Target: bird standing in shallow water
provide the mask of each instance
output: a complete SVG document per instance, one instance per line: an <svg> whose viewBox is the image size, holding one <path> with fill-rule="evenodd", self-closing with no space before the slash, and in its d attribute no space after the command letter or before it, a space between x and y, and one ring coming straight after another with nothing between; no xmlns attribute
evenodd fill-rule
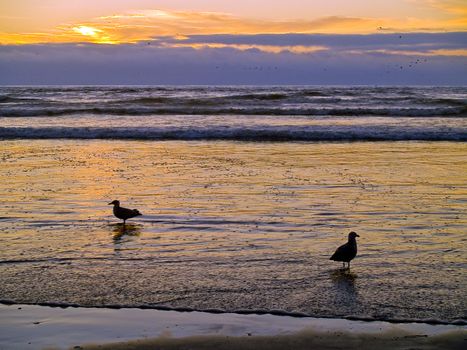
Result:
<svg viewBox="0 0 467 350"><path fill-rule="evenodd" d="M351 231L348 236L348 242L338 248L335 252L330 258L330 260L339 261L343 261L343 266L345 269L345 262L349 263L348 264L348 269L350 269L350 261L356 257L357 251L357 246L356 237L359 237L358 233Z"/></svg>
<svg viewBox="0 0 467 350"><path fill-rule="evenodd" d="M123 224L125 225L127 219L143 215L136 209L129 209L121 207L120 208L120 203L117 199L109 203L109 205L114 205L113 210L113 214L118 218L123 220Z"/></svg>

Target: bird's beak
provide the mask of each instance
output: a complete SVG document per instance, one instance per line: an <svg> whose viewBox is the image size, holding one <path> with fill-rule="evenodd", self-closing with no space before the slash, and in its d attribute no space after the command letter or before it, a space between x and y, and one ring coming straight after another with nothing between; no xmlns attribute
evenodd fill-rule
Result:
<svg viewBox="0 0 467 350"><path fill-rule="evenodd" d="M114 202L110 202L109 204L108 202L108 205L112 205L113 203Z"/></svg>
<svg viewBox="0 0 467 350"><path fill-rule="evenodd" d="M357 233L356 236L356 237L360 237Z"/></svg>

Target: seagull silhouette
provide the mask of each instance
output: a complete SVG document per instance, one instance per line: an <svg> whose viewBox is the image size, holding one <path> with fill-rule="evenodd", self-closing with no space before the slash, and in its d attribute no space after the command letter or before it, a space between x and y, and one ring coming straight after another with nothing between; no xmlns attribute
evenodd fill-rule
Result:
<svg viewBox="0 0 467 350"><path fill-rule="evenodd" d="M356 257L357 251L357 246L356 237L359 237L358 233L351 231L348 236L348 242L341 246L337 248L334 254L330 258L330 260L339 261L343 261L343 266L345 269L345 262L349 263L348 264L348 269L350 269L350 261Z"/></svg>
<svg viewBox="0 0 467 350"><path fill-rule="evenodd" d="M129 209L121 207L120 206L120 201L116 200L113 201L108 204L110 205L114 205L113 210L113 214L118 218L123 220L123 224L125 225L127 219L143 215L136 209Z"/></svg>

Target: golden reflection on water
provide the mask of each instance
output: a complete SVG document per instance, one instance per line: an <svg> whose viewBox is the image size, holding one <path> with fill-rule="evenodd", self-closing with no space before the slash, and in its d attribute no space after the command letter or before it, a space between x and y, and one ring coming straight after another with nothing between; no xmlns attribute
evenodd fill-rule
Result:
<svg viewBox="0 0 467 350"><path fill-rule="evenodd" d="M125 224L119 223L121 224L111 224L112 229L113 233L113 238L115 242L119 242L123 239L122 238L135 236L137 237L141 235L142 230L143 226L141 225L127 224L123 225Z"/></svg>
<svg viewBox="0 0 467 350"><path fill-rule="evenodd" d="M252 240L259 239L258 234L287 236L286 232L291 229L290 248L308 251L326 236L332 235L333 240L342 240L349 229L361 231L363 240L372 250L391 241L390 246L403 254L413 244L427 239L417 236L422 232L430 233L430 244L441 244L465 229L466 163L466 146L461 143L260 144L219 142L209 143L183 142L77 142L47 141L25 142L3 142L1 156L5 162L0 177L8 216L47 223L64 220L96 223L101 220L114 221L104 203L119 198L123 205L140 208L146 216L137 221L156 220L160 215L191 219L206 217L222 220L278 221L284 227L263 232L254 225L250 227ZM318 235L312 240L303 240L305 234Z"/></svg>
<svg viewBox="0 0 467 350"><path fill-rule="evenodd" d="M359 306L366 293L380 294L368 285L370 278L383 289L394 283L402 290L419 289L419 285L429 285L439 290L438 296L458 299L458 286L465 286L465 247L467 188L467 147L465 143L431 142L291 143L69 141L1 141L0 192L3 200L0 209L0 228L4 236L0 260L65 258L74 259L147 259L159 273L145 277L149 280L156 278L151 286L176 284L183 287L188 279L202 288L229 284L237 285L273 284L282 279L287 284L317 280L324 286L347 292ZM359 254L351 265L356 274L326 273L331 269L339 269L341 264L327 260L337 246L345 242L347 233L353 229L359 233ZM124 207L137 208L145 215L128 221L124 228L114 216L107 202L118 198ZM176 264L191 264L181 269L174 265L158 266L167 261ZM305 301L297 302L295 308L307 308ZM298 287L313 291L316 285ZM114 254L116 244L119 250L118 258Z"/></svg>

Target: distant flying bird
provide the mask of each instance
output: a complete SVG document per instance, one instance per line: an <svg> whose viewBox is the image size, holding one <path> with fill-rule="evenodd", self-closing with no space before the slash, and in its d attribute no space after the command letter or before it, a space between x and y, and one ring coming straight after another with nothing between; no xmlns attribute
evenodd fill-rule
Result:
<svg viewBox="0 0 467 350"><path fill-rule="evenodd" d="M108 204L110 205L114 205L113 210L113 214L118 218L123 220L123 224L125 225L127 219L143 215L136 209L129 209L121 207L120 208L120 203L117 199Z"/></svg>
<svg viewBox="0 0 467 350"><path fill-rule="evenodd" d="M348 264L348 268L350 269L350 261L356 257L357 251L357 246L356 237L359 237L358 233L351 231L348 236L348 242L338 248L335 252L330 258L330 260L339 261L343 261L343 266L345 269L345 262L349 263Z"/></svg>

